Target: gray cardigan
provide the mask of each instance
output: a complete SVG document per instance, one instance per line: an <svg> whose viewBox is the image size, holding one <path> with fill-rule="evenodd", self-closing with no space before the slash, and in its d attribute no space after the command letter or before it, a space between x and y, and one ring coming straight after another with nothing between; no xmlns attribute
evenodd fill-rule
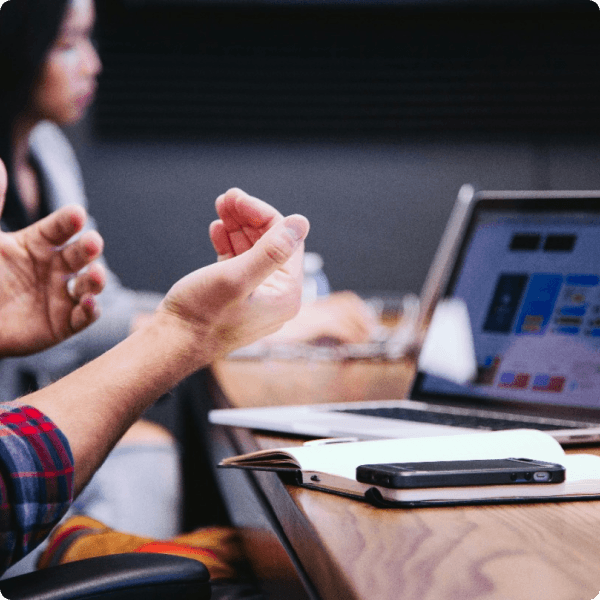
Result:
<svg viewBox="0 0 600 600"><path fill-rule="evenodd" d="M148 292L137 292L124 287L107 266L107 284L100 297L102 315L98 321L84 331L55 347L32 356L0 360L0 402L14 399L26 392L21 385L23 371L36 376L39 386L44 386L104 352L127 336L134 316L138 311L152 310L160 301L161 295ZM87 209L87 202L81 172L71 145L60 129L51 122L43 122L35 128L30 137L30 149L39 164L50 210L53 211L67 204L79 204ZM87 228L96 228L93 219L89 218Z"/></svg>

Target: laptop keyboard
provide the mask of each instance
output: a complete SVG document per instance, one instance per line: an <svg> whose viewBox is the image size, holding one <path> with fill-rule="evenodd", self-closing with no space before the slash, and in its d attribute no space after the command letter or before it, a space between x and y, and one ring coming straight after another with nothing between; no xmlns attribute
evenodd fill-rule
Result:
<svg viewBox="0 0 600 600"><path fill-rule="evenodd" d="M376 408L346 409L338 411L339 412L369 416L443 425L491 430L501 430L527 428L543 430L578 429L588 426L592 428L593 424L546 420L511 419L461 413L453 413L424 410L409 409L397 407L389 408Z"/></svg>

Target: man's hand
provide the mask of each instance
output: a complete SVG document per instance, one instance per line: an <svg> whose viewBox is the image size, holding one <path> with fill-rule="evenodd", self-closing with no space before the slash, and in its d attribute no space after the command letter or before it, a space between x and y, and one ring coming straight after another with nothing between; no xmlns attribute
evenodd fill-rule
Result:
<svg viewBox="0 0 600 600"><path fill-rule="evenodd" d="M87 216L83 208L71 205L61 209L32 225L15 233L0 232L0 356L29 354L42 350L57 343L91 324L100 315L95 296L104 288L105 272L101 265L92 265L83 273L78 272L102 254L103 240L96 231L87 232L74 242L65 245L73 235L81 231Z"/></svg>
<svg viewBox="0 0 600 600"><path fill-rule="evenodd" d="M248 344L276 331L288 320L296 315L300 307L302 280L303 242L309 230L308 221L303 216L293 215L285 218L271 206L235 188L217 199L216 208L220 219L211 224L210 235L220 261L188 275L173 286L161 304L158 315L174 318L185 331L198 339L198 353L211 361L237 348Z"/></svg>

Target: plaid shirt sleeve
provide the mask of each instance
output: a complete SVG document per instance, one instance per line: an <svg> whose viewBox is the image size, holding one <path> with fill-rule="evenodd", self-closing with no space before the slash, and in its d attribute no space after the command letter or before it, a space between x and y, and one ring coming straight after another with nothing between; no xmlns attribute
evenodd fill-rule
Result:
<svg viewBox="0 0 600 600"><path fill-rule="evenodd" d="M74 461L67 439L52 421L36 409L20 402L0 403L0 574L15 562L27 554L46 538L54 526L59 522L73 500Z"/></svg>

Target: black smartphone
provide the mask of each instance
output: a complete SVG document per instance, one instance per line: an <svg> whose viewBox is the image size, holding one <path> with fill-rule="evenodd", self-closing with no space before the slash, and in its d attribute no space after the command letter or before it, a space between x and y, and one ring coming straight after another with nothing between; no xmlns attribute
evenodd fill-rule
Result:
<svg viewBox="0 0 600 600"><path fill-rule="evenodd" d="M565 469L562 465L523 458L508 458L506 459L472 460L371 464L358 466L356 470L357 481L394 489L490 485L533 484L542 484L559 483L565 480Z"/></svg>

